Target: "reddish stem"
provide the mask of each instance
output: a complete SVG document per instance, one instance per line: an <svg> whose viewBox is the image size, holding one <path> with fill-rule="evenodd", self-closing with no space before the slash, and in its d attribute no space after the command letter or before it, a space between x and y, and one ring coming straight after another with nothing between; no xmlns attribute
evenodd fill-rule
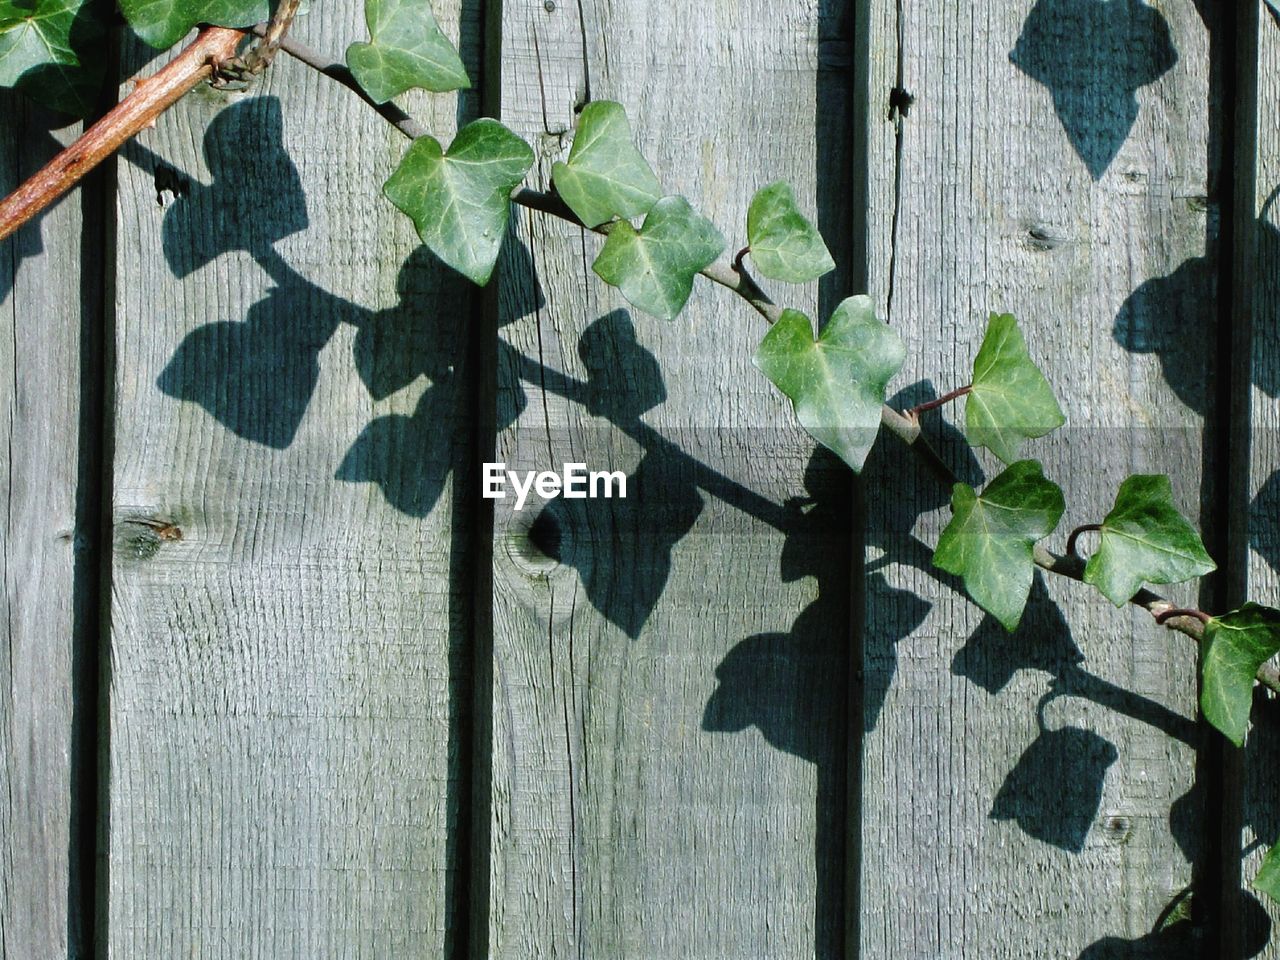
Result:
<svg viewBox="0 0 1280 960"><path fill-rule="evenodd" d="M234 56L240 41L246 36L243 31L219 27L210 27L202 30L188 47L154 76L140 81L129 95L81 136L11 194L0 201L0 240L4 240L73 186L85 175L143 129L154 123L156 117L202 81L212 76L216 65Z"/></svg>
<svg viewBox="0 0 1280 960"><path fill-rule="evenodd" d="M1192 617L1207 625L1211 619L1210 615L1198 609L1192 608L1175 608L1160 611L1154 615L1155 622L1160 625L1164 625L1169 620L1175 617Z"/></svg>
<svg viewBox="0 0 1280 960"><path fill-rule="evenodd" d="M943 405L969 393L972 389L972 385L966 385L943 395L933 400L922 403L906 411L904 415L911 419L918 419L919 414Z"/></svg>

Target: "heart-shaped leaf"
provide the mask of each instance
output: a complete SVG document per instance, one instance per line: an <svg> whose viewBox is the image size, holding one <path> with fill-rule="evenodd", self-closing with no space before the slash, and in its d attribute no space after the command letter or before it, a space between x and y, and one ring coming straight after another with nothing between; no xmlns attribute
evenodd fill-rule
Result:
<svg viewBox="0 0 1280 960"><path fill-rule="evenodd" d="M350 44L345 57L352 73L365 91L375 102L383 103L414 87L440 93L468 88L470 81L457 50L440 29L427 0L365 0L365 14L371 42Z"/></svg>
<svg viewBox="0 0 1280 960"><path fill-rule="evenodd" d="M247 27L268 19L270 12L269 0L120 0L120 10L133 30L143 41L156 48L163 49L174 45L199 23L230 27Z"/></svg>
<svg viewBox="0 0 1280 960"><path fill-rule="evenodd" d="M85 116L92 106L102 83L104 72L105 32L103 4L98 0L0 0L0 86L18 89L41 105L77 117Z"/></svg>
<svg viewBox="0 0 1280 960"><path fill-rule="evenodd" d="M1123 605L1146 583L1164 584L1179 582L1208 573L1216 568L1194 527L1179 513L1173 503L1170 480L1164 475L1132 475L1122 483L1112 509L1103 521L1099 546L1089 559L1083 575L1085 582L1093 584L1118 607Z"/></svg>
<svg viewBox="0 0 1280 960"><path fill-rule="evenodd" d="M788 308L766 334L754 355L754 364L792 401L799 423L812 436L842 458L856 472L860 471L877 435L888 381L900 370L905 358L905 346L896 332L876 318L871 299L865 295L848 298L840 304L816 340L809 317Z"/></svg>
<svg viewBox="0 0 1280 960"><path fill-rule="evenodd" d="M499 254L509 216L511 192L533 163L534 153L524 141L495 120L482 117L461 129L446 153L436 139L426 135L415 140L393 174L384 185L384 194L401 210L413 219L421 238L437 257L481 286L488 282Z"/></svg>
<svg viewBox="0 0 1280 960"><path fill-rule="evenodd" d="M589 228L615 218L631 218L648 212L661 195L661 187L650 166L634 144L631 128L622 105L611 101L594 101L584 107L579 117L571 151L567 162L556 162L551 169L556 190L577 217Z"/></svg>
<svg viewBox="0 0 1280 960"><path fill-rule="evenodd" d="M932 561L941 569L962 577L970 597L1011 632L1019 624L1034 577L1033 545L1054 531L1066 506L1060 488L1044 476L1039 462L1024 460L1013 463L987 485L980 497L968 484L956 483L952 498L953 517L939 539Z"/></svg>
<svg viewBox="0 0 1280 960"><path fill-rule="evenodd" d="M1276 844L1269 849L1263 859L1262 864L1251 885L1277 903L1280 903L1280 844Z"/></svg>
<svg viewBox="0 0 1280 960"><path fill-rule="evenodd" d="M974 363L972 386L966 402L966 437L975 446L985 446L1007 464L1016 459L1023 440L1042 436L1063 425L1065 418L1045 377L1029 356L1025 342L1014 317L1009 314L992 314L982 345Z"/></svg>
<svg viewBox="0 0 1280 960"><path fill-rule="evenodd" d="M1201 670L1202 676L1201 707L1207 719L1238 746L1242 744L1248 724L1255 678L1258 668L1280 650L1280 610L1249 602L1237 610L1209 620L1205 627L1201 648Z"/></svg>
<svg viewBox="0 0 1280 960"><path fill-rule="evenodd" d="M691 292L694 276L718 257L726 243L714 225L697 214L683 197L667 196L654 203L638 232L627 220L620 221L610 230L605 244L593 264L593 269L605 282L618 287L626 299L638 308L663 319L672 319L681 311Z"/></svg>
<svg viewBox="0 0 1280 960"><path fill-rule="evenodd" d="M762 276L786 282L799 283L811 281L834 269L835 264L817 229L800 211L791 188L786 182L779 181L763 187L755 195L748 210L747 225L748 242L752 259Z"/></svg>

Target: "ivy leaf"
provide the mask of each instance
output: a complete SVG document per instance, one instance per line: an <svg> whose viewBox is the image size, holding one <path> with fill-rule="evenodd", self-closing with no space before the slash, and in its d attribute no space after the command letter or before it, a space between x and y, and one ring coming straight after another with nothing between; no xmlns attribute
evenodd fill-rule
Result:
<svg viewBox="0 0 1280 960"><path fill-rule="evenodd" d="M18 89L41 105L75 117L82 117L91 109L104 78L105 27L101 0L0 0L0 86Z"/></svg>
<svg viewBox="0 0 1280 960"><path fill-rule="evenodd" d="M392 203L413 219L422 240L437 257L481 286L488 282L499 254L510 212L509 195L533 163L533 151L524 141L494 119L482 118L462 127L446 153L436 139L427 135L416 139L383 189Z"/></svg>
<svg viewBox="0 0 1280 960"><path fill-rule="evenodd" d="M1280 903L1280 844L1276 844L1269 849L1263 859L1262 864L1252 883L1253 887L1271 898L1275 902Z"/></svg>
<svg viewBox="0 0 1280 960"><path fill-rule="evenodd" d="M1044 476L1040 463L1026 459L1012 464L987 485L980 497L967 483L955 484L951 503L954 516L940 537L933 558L935 566L961 577L971 598L1012 633L1020 621L1033 580L1035 543L1049 535L1057 526L1065 507L1061 489Z"/></svg>
<svg viewBox="0 0 1280 960"><path fill-rule="evenodd" d="M1165 584L1179 582L1208 573L1216 568L1194 527L1179 513L1173 503L1170 480L1164 475L1132 475L1122 483L1112 509L1102 523L1099 548L1088 558L1083 577L1085 582L1095 585L1117 607L1123 606L1145 583Z"/></svg>
<svg viewBox="0 0 1280 960"><path fill-rule="evenodd" d="M469 88L470 81L457 50L440 29L427 0L365 0L365 15L371 41L354 43L347 48L347 63L362 88L376 103L384 103L412 88L419 88L434 92L444 92Z"/></svg>
<svg viewBox="0 0 1280 960"><path fill-rule="evenodd" d="M813 280L831 271L835 264L819 232L800 211L791 188L786 182L779 181L763 187L755 195L748 210L747 229L749 247L753 262L763 276L785 282L802 283Z"/></svg>
<svg viewBox="0 0 1280 960"><path fill-rule="evenodd" d="M605 244L593 264L593 269L605 282L618 287L626 299L638 308L663 319L672 319L681 311L691 292L694 276L717 258L724 248L725 241L714 225L697 214L683 197L669 196L658 200L649 211L639 231L623 219L610 230Z"/></svg>
<svg viewBox="0 0 1280 960"><path fill-rule="evenodd" d="M1207 719L1237 745L1241 745L1248 725L1255 676L1258 668L1280 650L1280 610L1249 602L1237 610L1208 620L1201 646L1201 668L1202 678L1201 707Z"/></svg>
<svg viewBox="0 0 1280 960"><path fill-rule="evenodd" d="M613 218L629 218L647 213L661 196L661 187L650 166L634 144L631 128L622 105L611 101L595 101L586 105L581 112L568 161L554 163L552 171L556 191L585 226L594 227Z"/></svg>
<svg viewBox="0 0 1280 960"><path fill-rule="evenodd" d="M811 320L801 312L788 308L766 334L753 357L754 363L781 392L791 399L800 424L812 436L842 458L856 473L860 471L877 435L888 381L900 370L905 358L905 345L894 330L876 318L871 299L865 295L848 298L840 304L815 341Z"/></svg>
<svg viewBox="0 0 1280 960"><path fill-rule="evenodd" d="M268 0L120 0L120 10L132 29L140 38L153 47L163 49L174 45L199 23L230 27L247 27L268 19L271 12Z"/></svg>
<svg viewBox="0 0 1280 960"><path fill-rule="evenodd" d="M1022 440L1042 436L1063 425L1065 418L1045 377L1029 356L1025 342L1013 315L992 313L982 345L974 363L972 386L966 402L966 437L972 445L986 447L1007 464L1016 460Z"/></svg>

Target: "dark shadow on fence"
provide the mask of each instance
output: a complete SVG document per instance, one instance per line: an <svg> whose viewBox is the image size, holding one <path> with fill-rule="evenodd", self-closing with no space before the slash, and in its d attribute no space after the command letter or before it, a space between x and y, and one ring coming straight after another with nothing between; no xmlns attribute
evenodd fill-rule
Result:
<svg viewBox="0 0 1280 960"><path fill-rule="evenodd" d="M1069 141L1095 181L1100 179L1129 135L1139 112L1136 90L1154 82L1174 67L1178 59L1167 22L1160 12L1140 0L1037 0L1009 57L1014 66L1047 88Z"/></svg>
<svg viewBox="0 0 1280 960"><path fill-rule="evenodd" d="M852 521L847 472L839 460L822 449L814 454L805 473L808 502L787 503L786 538L780 560L780 577L786 583L812 576L818 582L817 598L803 610L787 633L756 634L738 642L716 669L717 686L704 711L701 727L710 732L731 733L755 726L772 747L815 764L817 777L814 848L817 889L815 899L816 957L820 960L837 960L842 953L846 817L848 808L846 743L848 716L848 570L832 560L834 532L850 530Z"/></svg>

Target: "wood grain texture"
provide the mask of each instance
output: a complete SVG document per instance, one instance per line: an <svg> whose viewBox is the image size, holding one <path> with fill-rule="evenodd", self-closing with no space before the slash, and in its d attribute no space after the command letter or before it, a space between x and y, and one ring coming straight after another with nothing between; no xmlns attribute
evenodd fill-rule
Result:
<svg viewBox="0 0 1280 960"><path fill-rule="evenodd" d="M1252 290L1253 294L1251 424L1248 597L1258 602L1280 607L1280 199L1280 26L1264 6L1260 13L1257 71L1256 223L1253 234ZM1280 839L1280 807L1277 803L1277 763L1280 759L1280 713L1274 700L1259 696L1244 754L1244 845L1252 850L1241 868L1247 889L1266 849ZM1263 896L1273 927L1280 921L1280 908Z"/></svg>
<svg viewBox="0 0 1280 960"><path fill-rule="evenodd" d="M455 481L471 449L465 338L467 292L419 250L412 226L377 191L406 148L402 138L347 90L281 56L260 87L247 94L199 89L128 150L120 170L116 300L111 641L108 953L114 957L448 957L461 941L460 816L467 759L463 747L469 684L468 491ZM337 55L364 33L360 3L350 0L298 21L300 39ZM472 96L409 99L416 114L444 137L475 107ZM436 3L436 16L474 66L479 32L474 10Z"/></svg>
<svg viewBox="0 0 1280 960"><path fill-rule="evenodd" d="M536 502L517 514L510 499L496 501L489 956L651 958L837 957L842 955L849 534L848 475L793 428L790 407L749 364L764 327L742 303L700 282L682 316L666 323L635 311L590 273L600 238L519 210L502 279L497 367L498 459L518 469L557 469L568 460L629 474L627 499ZM552 163L568 153L576 107L590 99L615 99L627 106L639 144L668 192L683 194L727 236L730 256L744 241L746 208L754 191L777 177L791 180L803 207L817 214L842 264L849 260L847 141L851 76L847 23L838 9L808 3L781 8L752 0L723 4L557 3L521 0L503 6L501 111L504 121L536 146L533 186L547 188ZM778 293L816 316L817 284ZM849 281L844 271L821 287L827 312Z"/></svg>
<svg viewBox="0 0 1280 960"><path fill-rule="evenodd" d="M1064 489L1068 510L1049 546L1060 551L1072 526L1102 519L1126 473L1170 474L1178 504L1193 518L1212 493L1202 482L1203 430L1212 395L1216 198L1209 199L1208 45L1205 25L1190 5L1042 1L968 7L873 2L868 13L869 273L872 292L909 345L897 405L907 406L967 383L989 310L1014 312L1068 415L1068 427L1026 449ZM869 467L868 588L865 652L861 955L865 958L1170 956L1172 946L1147 932L1190 878L1200 836L1200 797L1193 791L1195 667L1193 650L1131 610L1116 610L1082 584L1037 583L1022 628L1010 637L966 600L958 583L931 569L931 550L948 518L948 496L886 444ZM993 477L1000 467L984 453L972 461L954 430L964 417L958 405L924 421L948 459L969 483ZM901 61L901 83L915 101L896 129L887 107ZM1169 594L1193 601L1185 586Z"/></svg>
<svg viewBox="0 0 1280 960"><path fill-rule="evenodd" d="M85 417L97 428L92 399L99 385L89 354L101 319L102 273L94 230L100 230L100 190L92 183L87 192L70 197L0 246L0 514L0 750L0 958L63 958L87 956L92 890L93 749L83 741L96 720L91 680L94 663L92 540L97 534L84 509L99 494L97 444L85 432ZM8 192L75 135L78 125L50 134L51 117L24 105L17 96L0 91L0 192Z"/></svg>

